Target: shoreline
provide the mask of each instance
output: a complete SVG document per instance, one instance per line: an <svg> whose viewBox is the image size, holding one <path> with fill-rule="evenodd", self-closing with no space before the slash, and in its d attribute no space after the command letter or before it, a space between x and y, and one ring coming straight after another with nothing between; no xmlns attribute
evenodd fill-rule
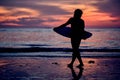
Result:
<svg viewBox="0 0 120 80"><path fill-rule="evenodd" d="M38 47L22 48L4 48L0 47L0 57L49 57L53 58L51 57L56 58L54 57L60 58L58 57L64 58L68 57L68 58L72 56L72 49L70 48L46 48ZM81 53L81 57L90 58L120 58L120 53L119 55L120 49L79 49L80 53Z"/></svg>
<svg viewBox="0 0 120 80"><path fill-rule="evenodd" d="M10 52L8 53L19 52L72 52L72 49L70 48L48 48L36 47L22 48L12 48L0 47L0 54L2 52L3 53ZM120 49L108 49L104 48L106 49L79 49L81 53L82 52L120 52Z"/></svg>
<svg viewBox="0 0 120 80"><path fill-rule="evenodd" d="M0 55L0 58L4 58L4 57L8 58L9 57L19 57L17 58L22 57L24 58L25 57L32 57L30 58L34 57L45 58L71 58L73 56L46 56L42 55L44 56L38 55ZM83 58L120 58L120 56L116 56L118 55L114 56L80 56Z"/></svg>

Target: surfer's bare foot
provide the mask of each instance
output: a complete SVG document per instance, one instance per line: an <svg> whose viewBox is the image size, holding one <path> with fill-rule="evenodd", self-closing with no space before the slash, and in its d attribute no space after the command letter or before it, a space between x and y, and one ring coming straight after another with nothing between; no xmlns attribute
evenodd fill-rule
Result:
<svg viewBox="0 0 120 80"><path fill-rule="evenodd" d="M68 64L67 66L69 67L73 67L73 64Z"/></svg>

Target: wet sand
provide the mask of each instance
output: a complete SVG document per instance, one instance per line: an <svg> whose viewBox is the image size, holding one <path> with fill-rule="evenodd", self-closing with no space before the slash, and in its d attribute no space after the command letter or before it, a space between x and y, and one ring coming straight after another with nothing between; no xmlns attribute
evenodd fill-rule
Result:
<svg viewBox="0 0 120 80"><path fill-rule="evenodd" d="M80 69L76 67L78 64L78 62L77 59L74 65L73 69L68 68L67 65L70 61L71 60L70 56L69 58L62 57L58 58L38 57L1 57L0 60L0 80L120 80L120 58L82 58L84 63L84 68L82 69L81 67ZM81 78L79 79L74 79L76 78Z"/></svg>

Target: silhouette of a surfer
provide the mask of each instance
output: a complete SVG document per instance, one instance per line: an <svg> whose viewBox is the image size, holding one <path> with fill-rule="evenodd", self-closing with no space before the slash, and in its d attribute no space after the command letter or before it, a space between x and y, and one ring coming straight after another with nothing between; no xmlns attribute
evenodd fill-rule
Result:
<svg viewBox="0 0 120 80"><path fill-rule="evenodd" d="M77 8L74 12L74 16L72 17L65 23L58 27L64 27L70 24L71 24L71 43L73 52L72 56L72 60L71 61L68 65L68 67L73 67L73 64L76 58L77 58L80 64L77 66L79 67L83 66L83 64L80 54L79 50L79 46L81 42L82 37L84 34L84 29L85 25L84 24L84 20L81 19L82 14L83 14L82 10L78 9Z"/></svg>

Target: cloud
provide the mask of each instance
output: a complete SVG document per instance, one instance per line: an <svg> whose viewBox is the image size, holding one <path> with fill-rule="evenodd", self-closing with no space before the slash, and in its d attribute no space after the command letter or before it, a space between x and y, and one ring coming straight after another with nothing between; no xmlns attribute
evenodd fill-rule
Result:
<svg viewBox="0 0 120 80"><path fill-rule="evenodd" d="M13 13L9 16L14 16L25 15L32 15L28 12L20 11L18 11Z"/></svg>
<svg viewBox="0 0 120 80"><path fill-rule="evenodd" d="M112 17L119 17L120 19L120 8L119 10L120 6L120 0L107 0L103 1L99 1L96 3L91 4L96 7L96 9L97 7L100 12L111 14L109 15Z"/></svg>
<svg viewBox="0 0 120 80"><path fill-rule="evenodd" d="M3 20L0 21L0 26L6 26L8 27L13 25L14 26L29 27L42 27L46 25L43 23L53 23L58 21L60 21L56 19L56 16L63 15L67 15L71 13L63 9L58 6L54 5L48 5L47 3L51 1L49 0L1 0L0 3L0 7L5 10L9 12L4 13L0 13L0 16ZM41 3L45 3L46 4L41 4Z"/></svg>
<svg viewBox="0 0 120 80"><path fill-rule="evenodd" d="M30 27L34 25L34 26L38 26L38 24L44 22L44 20L40 20L36 18L26 17L22 18L17 19L19 20L9 20L3 21L2 20L1 25L11 24L17 24L19 26L29 27L28 26ZM15 26L15 25L12 26L16 27ZM10 25L11 26L13 25ZM8 26L8 25L7 25L7 26Z"/></svg>
<svg viewBox="0 0 120 80"><path fill-rule="evenodd" d="M3 6L9 8L7 9L15 8L19 8L17 7L22 8L23 7L24 8L28 8L36 10L45 15L60 15L71 14L69 12L65 10L60 8L61 7L51 5L47 5L47 3L45 4L37 4L44 1L42 0L8 0L10 1L6 0L2 0L1 2L0 0L0 6Z"/></svg>
<svg viewBox="0 0 120 80"><path fill-rule="evenodd" d="M43 20L45 19L41 19L34 17L23 17L25 18L20 18L17 20L9 20L3 21L0 23L0 27L18 27L16 26L23 27L46 27L44 26L48 27L49 26L44 25L44 22L48 22L49 23L58 21L58 20L51 18L47 19ZM7 25L8 24L10 25Z"/></svg>
<svg viewBox="0 0 120 80"><path fill-rule="evenodd" d="M61 23L62 23L73 14L73 10L77 8L81 8L85 13L85 18L88 22L87 24L91 25L89 26L93 25L94 21L92 23L91 21L93 17L99 17L96 20L97 23L102 20L103 22L106 21L111 25L114 23L115 23L118 24L120 20L120 13L119 9L120 5L119 6L120 1L118 0L83 0L79 1L81 0L1 0L0 3L0 10L2 6L2 9L0 13L0 18L1 18L0 22L0 26L11 26L13 23L14 27L16 24L22 27L30 27L34 26L38 27L42 27L46 25L50 26L55 26ZM10 25L5 25L7 24L12 24ZM103 15L103 18L100 16ZM105 18L104 16L105 14ZM112 21L113 23L111 23Z"/></svg>

